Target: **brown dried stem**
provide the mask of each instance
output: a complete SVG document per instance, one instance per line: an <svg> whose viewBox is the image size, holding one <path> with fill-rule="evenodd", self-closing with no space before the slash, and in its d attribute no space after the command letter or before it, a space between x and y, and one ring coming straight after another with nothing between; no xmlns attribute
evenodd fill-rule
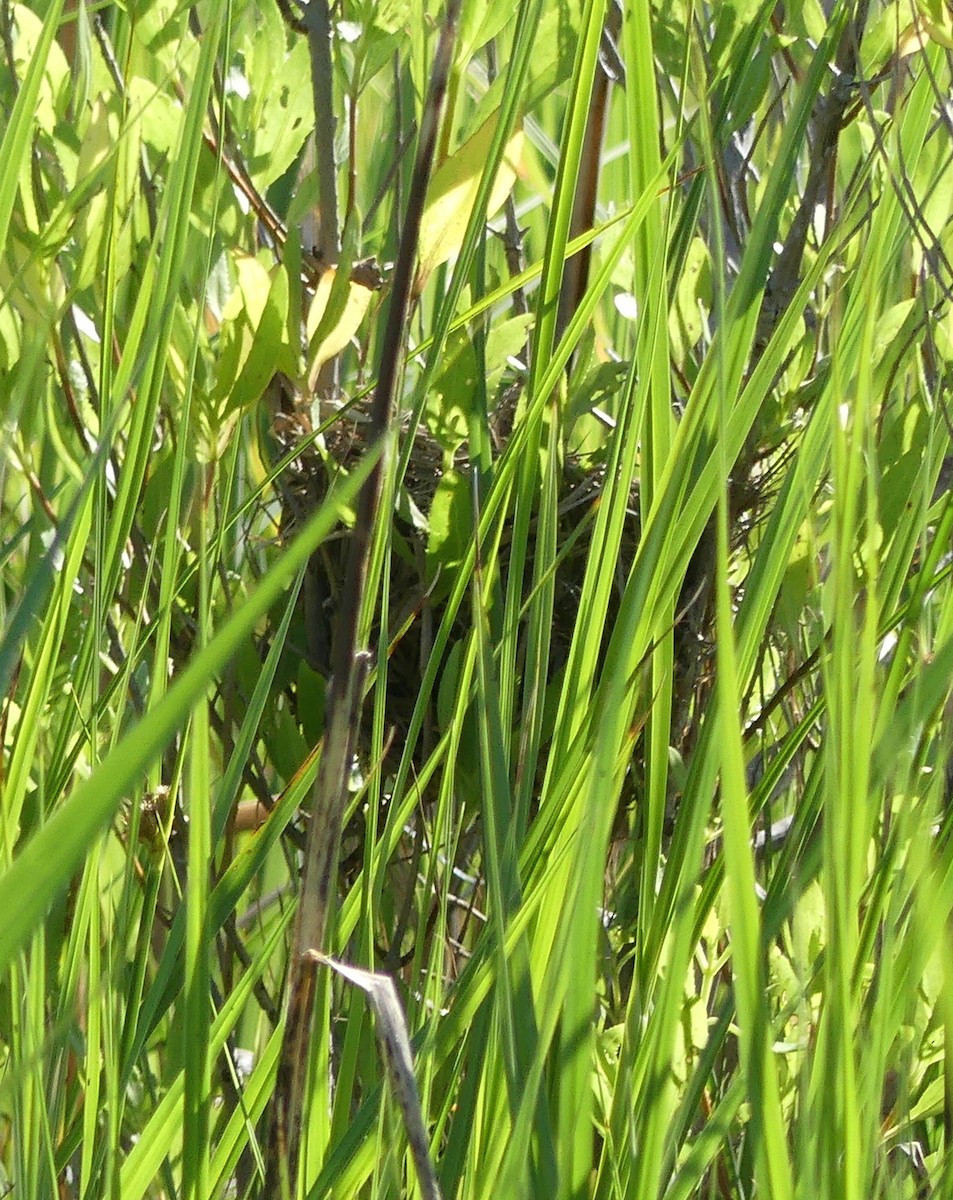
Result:
<svg viewBox="0 0 953 1200"><path fill-rule="evenodd" d="M435 55L429 93L422 116L420 137L383 337L377 384L371 404L368 453L378 456L359 496L332 653L332 675L327 700L326 733L315 789L302 889L295 926L288 978L286 1025L275 1092L273 1122L266 1160L265 1193L270 1199L290 1195L297 1186L301 1121L306 1084L315 989L314 951L327 952L326 938L339 861L343 817L349 794L348 783L370 655L359 646L361 616L386 464L386 441L391 425L412 285L419 232L452 59L460 0L448 0L445 19Z"/></svg>
<svg viewBox="0 0 953 1200"><path fill-rule="evenodd" d="M314 133L318 182L319 216L318 240L313 252L324 267L336 265L340 255L340 236L338 211L336 167L334 159L334 141L336 120L334 115L333 68L331 53L331 20L327 0L311 0L304 8L302 25L307 37L310 55L315 123Z"/></svg>

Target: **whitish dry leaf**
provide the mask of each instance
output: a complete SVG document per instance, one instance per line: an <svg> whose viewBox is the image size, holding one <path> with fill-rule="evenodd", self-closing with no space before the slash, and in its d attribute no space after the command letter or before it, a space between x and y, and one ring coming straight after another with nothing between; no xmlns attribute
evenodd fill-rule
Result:
<svg viewBox="0 0 953 1200"><path fill-rule="evenodd" d="M396 990L390 977L384 974L371 972L334 960L312 951L312 959L329 966L349 982L365 991L376 1020L376 1029L389 1079L403 1117L421 1191L426 1200L440 1200L441 1196L429 1150L429 1141L423 1119L413 1065L413 1058L404 1016Z"/></svg>

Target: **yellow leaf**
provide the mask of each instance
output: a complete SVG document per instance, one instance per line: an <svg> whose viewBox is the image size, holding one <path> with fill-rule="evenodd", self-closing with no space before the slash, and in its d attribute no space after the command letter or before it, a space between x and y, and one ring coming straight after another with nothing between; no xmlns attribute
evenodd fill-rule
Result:
<svg viewBox="0 0 953 1200"><path fill-rule="evenodd" d="M35 123L39 128L52 133L58 121L64 116L70 95L70 68L65 55L59 44L54 41L49 48L35 113ZM43 22L32 10L33 6L17 4L12 7L12 15L9 10L6 18L12 30L13 65L20 79L24 78L40 39Z"/></svg>
<svg viewBox="0 0 953 1200"><path fill-rule="evenodd" d="M465 142L436 169L431 180L421 225L417 292L422 289L433 270L460 250L499 118L497 111ZM519 128L507 144L487 205L487 217L492 216L501 206L515 183L522 153L523 133Z"/></svg>
<svg viewBox="0 0 953 1200"><path fill-rule="evenodd" d="M224 307L222 314L223 322L236 319L244 310L250 329L255 329L260 321L271 287L272 280L266 267L256 258L244 252L235 252L234 261L236 285Z"/></svg>
<svg viewBox="0 0 953 1200"><path fill-rule="evenodd" d="M318 373L323 365L341 352L360 327L369 306L374 291L351 280L349 291L341 318L317 348L310 366L309 378L311 388L315 386ZM308 313L307 330L309 342L317 330L326 309L335 275L335 268L331 267L324 271L319 281Z"/></svg>
<svg viewBox="0 0 953 1200"><path fill-rule="evenodd" d="M924 47L924 34L917 20L906 27L899 37L897 43L895 54L898 62L915 53L923 52Z"/></svg>
<svg viewBox="0 0 953 1200"><path fill-rule="evenodd" d="M212 394L217 404L224 402L227 408L237 383L248 364L257 341L269 341L275 356L281 348L281 331L273 328L274 321L267 321L264 329L261 324L268 314L269 297L285 314L287 310L287 287L281 300L281 282L273 294L274 279L281 274L279 267L270 272L260 260L244 252L236 252L233 259L235 285L222 308L216 366L216 381ZM262 369L254 364L256 374Z"/></svg>
<svg viewBox="0 0 953 1200"><path fill-rule="evenodd" d="M953 49L953 13L947 0L917 0L918 18L915 22L915 34L919 34L920 30L917 26L921 27L928 37L947 49Z"/></svg>

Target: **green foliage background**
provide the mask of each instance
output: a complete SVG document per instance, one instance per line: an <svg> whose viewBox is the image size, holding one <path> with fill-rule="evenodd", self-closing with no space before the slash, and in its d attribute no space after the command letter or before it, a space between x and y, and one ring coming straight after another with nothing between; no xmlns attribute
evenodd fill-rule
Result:
<svg viewBox="0 0 953 1200"><path fill-rule="evenodd" d="M949 719L953 655L950 561L951 18L944 2L627 3L620 21L598 0L465 1L439 148L443 176L470 186L451 230L425 211L419 289L407 329L399 411L361 629L374 652L329 954L396 979L413 1041L422 1105L443 1194L467 1197L889 1197L951 1194L944 1152L953 1120ZM314 120L309 47L271 0L137 1L124 5L0 4L0 972L0 1170L4 1187L25 1198L259 1195L278 1055L288 934L323 723L326 658L341 593L342 551L363 477L361 415L376 377L388 293L343 287L359 259L393 262L441 10L419 0L343 1L333 9L334 145L343 237L337 289L303 334L319 269L310 252L319 189L308 143ZM399 1196L417 1188L363 995L321 971L303 1147L303 1196ZM594 235L571 224L577 185L598 166ZM329 368L318 351L350 300L362 304ZM562 278L585 244L592 260L570 305ZM611 73L603 138L590 125L602 71ZM235 819L258 803L268 818L249 833ZM501 166L515 175L507 196L490 197Z"/></svg>

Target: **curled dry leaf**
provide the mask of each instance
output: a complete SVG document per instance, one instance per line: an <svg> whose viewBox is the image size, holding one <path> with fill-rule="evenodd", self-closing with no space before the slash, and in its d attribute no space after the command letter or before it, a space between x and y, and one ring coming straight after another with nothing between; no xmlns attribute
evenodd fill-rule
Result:
<svg viewBox="0 0 953 1200"><path fill-rule="evenodd" d="M413 1057L404 1014L393 982L387 974L364 970L312 951L310 957L315 961L327 965L350 983L364 991L375 1016L378 1039L391 1087L401 1111L422 1194L426 1200L440 1200L441 1195L429 1149L429 1143L414 1072Z"/></svg>

